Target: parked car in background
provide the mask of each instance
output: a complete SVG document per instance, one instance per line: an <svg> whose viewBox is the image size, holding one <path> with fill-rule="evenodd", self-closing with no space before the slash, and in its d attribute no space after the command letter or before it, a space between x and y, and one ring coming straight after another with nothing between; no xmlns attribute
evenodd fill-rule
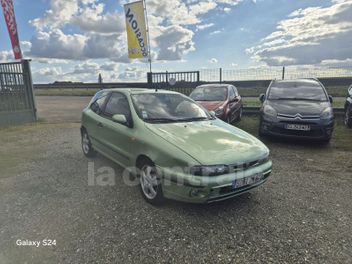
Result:
<svg viewBox="0 0 352 264"><path fill-rule="evenodd" d="M191 98L200 104L209 111L214 111L216 116L220 119L228 123L241 120L243 111L243 104L241 96L240 96L236 87L232 85L226 84L208 84L206 85L202 85L195 88L190 95Z"/></svg>
<svg viewBox="0 0 352 264"><path fill-rule="evenodd" d="M345 112L344 118L344 122L347 127L352 128L352 84L348 89L348 94L344 108Z"/></svg>
<svg viewBox="0 0 352 264"><path fill-rule="evenodd" d="M169 91L142 89L112 89L98 92L87 107L83 110L81 131L83 153L89 157L93 157L98 152L126 168L138 168L140 188L143 196L150 203L157 204L163 201L164 197L181 201L199 203L207 203L227 199L243 193L257 187L265 182L271 172L272 163L269 159L269 149L259 140L247 133L214 117L188 97L178 93Z"/></svg>
<svg viewBox="0 0 352 264"><path fill-rule="evenodd" d="M260 118L259 135L270 135L286 137L291 137L311 139L317 139L328 142L331 138L333 132L334 122L334 116L332 106L332 97L328 95L325 88L318 80L312 79L300 79L298 80L272 81L266 93L261 95L260 98L262 105L260 112Z"/></svg>

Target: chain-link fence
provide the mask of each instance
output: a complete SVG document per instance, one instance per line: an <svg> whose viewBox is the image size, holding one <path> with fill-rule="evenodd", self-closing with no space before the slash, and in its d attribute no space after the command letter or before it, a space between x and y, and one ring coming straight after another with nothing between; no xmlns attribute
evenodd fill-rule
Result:
<svg viewBox="0 0 352 264"><path fill-rule="evenodd" d="M215 82L238 81L272 80L277 79L287 79L310 78L329 78L348 77L352 77L352 64L351 66L341 67L326 67L304 66L273 67L250 68L246 69L224 69L220 68L216 69L204 69L200 70L200 81L207 82Z"/></svg>

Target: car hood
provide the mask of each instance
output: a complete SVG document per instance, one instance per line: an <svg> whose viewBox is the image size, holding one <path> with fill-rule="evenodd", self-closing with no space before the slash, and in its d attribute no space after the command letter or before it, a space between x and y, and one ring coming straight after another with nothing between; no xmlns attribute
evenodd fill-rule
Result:
<svg viewBox="0 0 352 264"><path fill-rule="evenodd" d="M184 123L160 124L146 124L147 128L157 135L163 138L189 155L203 165L232 164L248 162L262 158L270 152L265 145L257 139L249 134L241 130L223 122L219 119L212 121L207 121Z"/></svg>
<svg viewBox="0 0 352 264"><path fill-rule="evenodd" d="M298 113L304 115L320 115L321 112L325 109L330 106L329 102L308 101L302 100L267 100L266 104L271 106L278 112L276 113L285 114L292 114L294 115Z"/></svg>
<svg viewBox="0 0 352 264"><path fill-rule="evenodd" d="M203 107L209 111L212 111L216 110L221 107L224 106L225 102L226 101L197 101L197 103L201 104Z"/></svg>

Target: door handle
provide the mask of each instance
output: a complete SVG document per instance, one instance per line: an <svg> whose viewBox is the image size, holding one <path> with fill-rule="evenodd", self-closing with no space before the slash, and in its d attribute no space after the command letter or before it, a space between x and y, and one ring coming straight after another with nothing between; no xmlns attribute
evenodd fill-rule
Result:
<svg viewBox="0 0 352 264"><path fill-rule="evenodd" d="M97 125L98 127L103 128L103 125L100 121Z"/></svg>

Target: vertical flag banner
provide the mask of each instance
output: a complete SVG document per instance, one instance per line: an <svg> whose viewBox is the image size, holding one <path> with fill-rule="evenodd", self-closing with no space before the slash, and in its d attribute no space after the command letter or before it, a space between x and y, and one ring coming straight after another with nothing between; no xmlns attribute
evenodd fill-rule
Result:
<svg viewBox="0 0 352 264"><path fill-rule="evenodd" d="M14 54L16 60L17 59L22 59L22 53L20 47L19 39L18 34L17 27L14 10L13 1L11 0L1 0L1 4L2 6L5 19L10 37Z"/></svg>
<svg viewBox="0 0 352 264"><path fill-rule="evenodd" d="M131 3L124 5L125 13L127 34L128 44L128 57L132 59L145 58L149 57L148 47L148 43L145 17L143 1L140 1Z"/></svg>

